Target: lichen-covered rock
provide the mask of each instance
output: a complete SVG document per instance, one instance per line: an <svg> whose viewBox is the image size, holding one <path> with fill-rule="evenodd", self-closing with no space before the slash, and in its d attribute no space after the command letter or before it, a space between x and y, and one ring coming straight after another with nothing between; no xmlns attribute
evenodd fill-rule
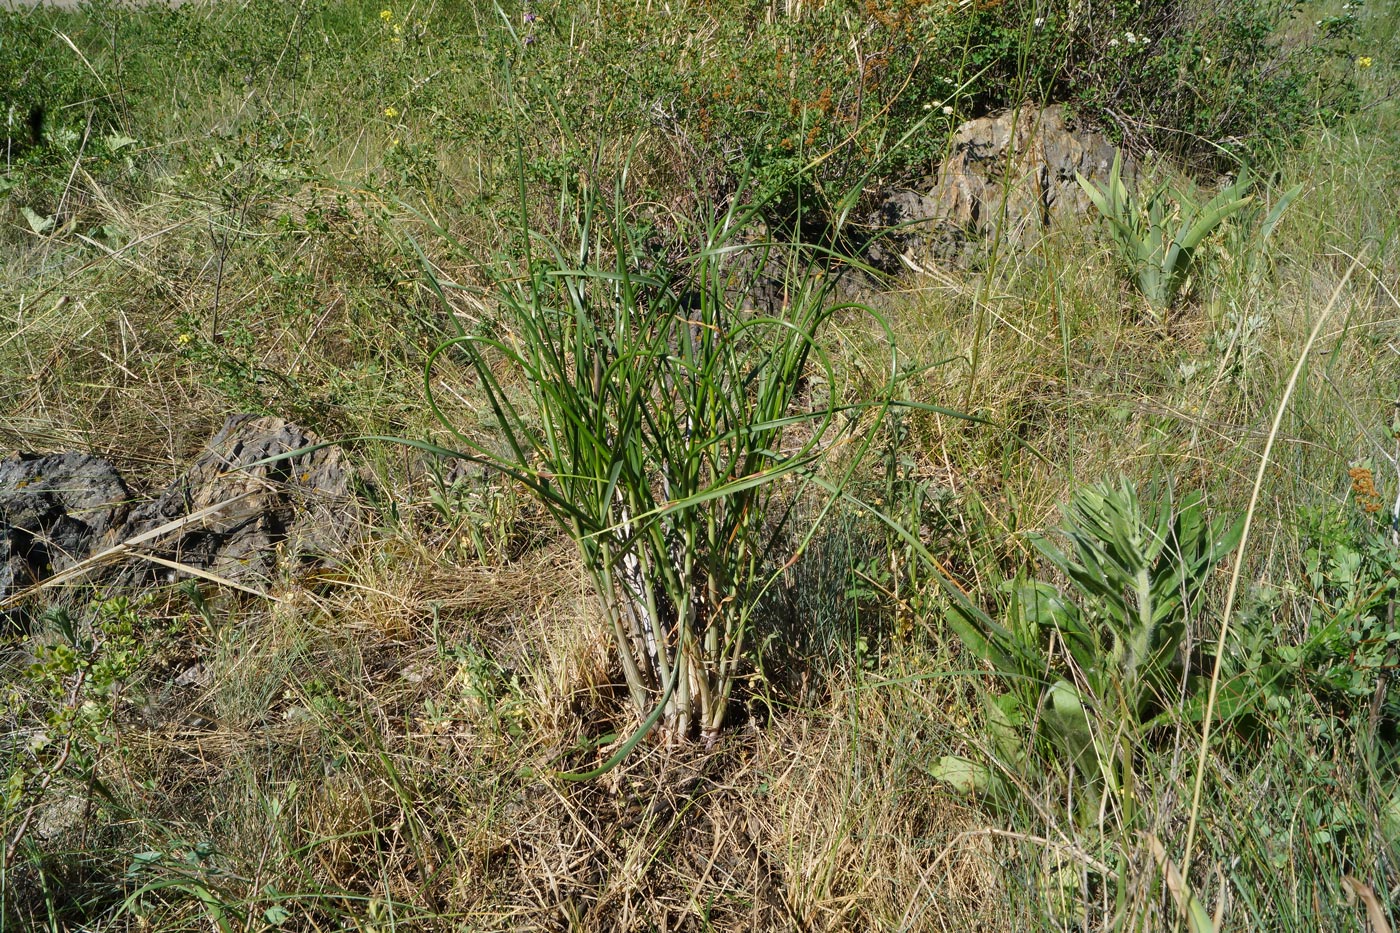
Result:
<svg viewBox="0 0 1400 933"><path fill-rule="evenodd" d="M892 191L870 219L870 225L879 232L871 241L867 251L867 260L876 268L890 273L908 269L919 271L924 263L934 260L957 263L965 259L970 246L968 233L956 224L940 218L938 202L933 198L910 189Z"/></svg>
<svg viewBox="0 0 1400 933"><path fill-rule="evenodd" d="M270 578L276 571L294 570L298 565L331 565L357 529L357 507L351 492L352 473L339 447L331 446L266 463L262 461L321 443L317 437L280 418L241 415L230 417L200 458L157 498L134 509L124 523L109 534L107 543L133 542L165 525L176 524L170 531L141 542L140 551L237 581ZM140 571L168 578L178 572L143 561ZM228 506L198 519L188 518L222 502ZM122 575L129 581L138 568L132 563Z"/></svg>
<svg viewBox="0 0 1400 933"><path fill-rule="evenodd" d="M74 452L48 455L19 453L0 461L0 602L13 593L55 572L67 569L88 556L95 542L123 520L130 506L131 492L111 463L95 456Z"/></svg>
<svg viewBox="0 0 1400 933"><path fill-rule="evenodd" d="M1009 110L964 123L955 132L950 151L927 190L894 191L870 220L875 228L892 228L881 253L871 259L888 268L902 256L906 265L962 259L968 254L966 238L999 236L1012 245L1029 246L1053 224L1086 213L1092 204L1076 182L1076 173L1099 182L1107 177L1117 150L1104 135L1075 127L1060 104L1041 109L1027 108ZM1124 160L1124 181L1131 186L1138 170L1132 160Z"/></svg>

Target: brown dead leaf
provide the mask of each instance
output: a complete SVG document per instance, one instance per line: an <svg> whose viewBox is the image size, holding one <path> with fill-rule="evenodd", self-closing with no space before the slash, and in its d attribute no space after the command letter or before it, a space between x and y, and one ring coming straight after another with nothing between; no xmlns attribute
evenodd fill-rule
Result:
<svg viewBox="0 0 1400 933"><path fill-rule="evenodd" d="M1373 933L1392 933L1392 929L1385 911L1371 886L1348 873L1342 877L1341 885L1351 904L1359 898L1365 906L1369 930Z"/></svg>

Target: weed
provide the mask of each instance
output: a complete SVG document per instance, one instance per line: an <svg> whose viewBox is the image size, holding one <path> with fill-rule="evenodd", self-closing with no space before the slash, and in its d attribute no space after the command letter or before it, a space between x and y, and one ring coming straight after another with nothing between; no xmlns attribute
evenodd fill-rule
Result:
<svg viewBox="0 0 1400 933"><path fill-rule="evenodd" d="M647 248L620 199L609 216L601 213L595 192L584 190L574 208L575 242L556 245L531 232L526 275L502 282L500 336L468 334L448 342L433 355L460 351L485 395L506 451L498 453L447 424L470 457L494 464L527 488L574 538L612 629L632 699L640 712L664 708L665 727L675 740L697 734L712 744L721 726L733 685L745 662L751 614L781 554L785 506L779 482L817 468L825 455L838 406L819 397L797 407L812 368L823 386L834 385L834 373L820 342L822 329L838 306L829 295L834 271L792 256L781 311L771 316L742 310L755 282L732 264L746 252L757 253L759 270L773 245L740 246L736 238L754 212L738 198L697 232L700 247L674 268L645 268ZM501 372L525 384L528 394L521 402Z"/></svg>
<svg viewBox="0 0 1400 933"><path fill-rule="evenodd" d="M1076 176L1080 185L1110 226L1110 233L1124 262L1155 315L1162 317L1175 304L1192 268L1197 247L1229 217L1249 204L1248 192L1251 182L1247 172L1242 170L1237 180L1201 208L1179 192L1175 195L1175 210L1169 210L1165 186L1158 187L1140 200L1127 189L1121 179L1122 158L1120 152L1115 157L1106 188L1101 189L1081 175Z"/></svg>
<svg viewBox="0 0 1400 933"><path fill-rule="evenodd" d="M1072 585L1073 599L1048 582L1016 579L1004 586L1007 600L999 622L965 604L953 623L965 644L1007 679L1008 692L988 700L988 730L998 755L997 766L1021 773L1035 761L1025 751L1030 746L1049 768L1077 775L1082 782L1080 820L1086 825L1102 820L1105 809L1132 801L1136 782L1135 751L1158 711L1177 709L1182 675L1182 642L1213 568L1238 542L1241 526L1206 521L1200 494L1189 496L1177 507L1168 489L1162 501L1142 505L1130 485L1093 486L1078 492L1066 512L1065 533L1073 548L1066 553L1047 538L1035 538L1037 549ZM950 758L947 767L966 774L969 764ZM975 782L989 787L993 772Z"/></svg>

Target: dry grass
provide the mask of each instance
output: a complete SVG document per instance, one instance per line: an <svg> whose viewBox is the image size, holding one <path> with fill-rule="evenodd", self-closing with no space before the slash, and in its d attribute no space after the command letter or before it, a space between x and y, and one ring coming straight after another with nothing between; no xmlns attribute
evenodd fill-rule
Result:
<svg viewBox="0 0 1400 933"><path fill-rule="evenodd" d="M466 474L446 517L430 503L436 484L423 460L389 444L351 445L379 511L341 575L273 580L273 600L163 590L142 603L150 654L122 694L90 782L60 780L31 852L0 884L14 915L61 930L217 929L216 904L231 930L262 931L278 906L289 930L1062 930L1042 883L1058 867L1094 864L1126 879L1122 914L1102 883L1076 905L1093 929L1161 929L1176 920L1148 843L1130 833L1106 851L1075 835L1060 786L1024 787L1012 803L956 798L928 774L941 754L976 754L985 744L977 690L994 685L947 632L929 576L868 523L846 516L790 571L768 663L749 678L727 733L713 750L644 744L622 767L591 783L557 782L547 772L596 765L638 725L574 548L499 476ZM1289 157L1281 176L1307 188L1277 232L1271 276L1251 283L1225 255L1211 258L1193 301L1160 326L1150 326L1107 252L1080 228L977 271L939 271L868 296L891 324L905 360L929 369L907 383L911 399L969 408L991 424L912 415L892 456L931 498L922 536L963 587L990 604L998 582L1033 559L1025 534L1055 526L1058 507L1079 484L1115 472L1205 489L1219 512L1242 509L1278 393L1316 316L1355 258L1361 262L1283 421L1244 579L1285 590L1276 618L1302 638L1317 615L1317 597L1300 584L1306 510L1347 504L1351 462L1381 455L1400 378L1400 176L1395 108L1378 84L1373 107ZM109 223L127 232L119 247L7 230L0 245L0 447L28 450L88 449L108 457L144 492L165 484L234 409L269 410L333 438L378 433L432 437L419 367L444 324L404 237L411 230L444 279L479 284L501 217L458 214L501 154L436 151L444 175L407 205L361 182L384 158L384 139L335 136L321 153L330 170L288 182L248 170L222 189L158 178L137 189L75 170L66 195L83 231ZM1396 863L1375 825L1379 797L1354 748L1329 732L1270 719L1254 750L1213 760L1193 881L1211 898L1227 879L1227 928L1359 928L1364 910L1340 901L1342 871L1391 904ZM1176 857L1187 813L1196 735L1183 725L1145 750L1144 822ZM683 142L655 131L640 145L634 186L668 195L658 214L695 208L680 171ZM883 366L867 321L851 316L839 332L840 375L853 393ZM484 418L466 380L449 366L437 373L455 423L474 431ZM229 101L210 101L163 157L174 166ZM1362 828L1319 841L1329 815L1349 806ZM434 239L423 214L451 226L480 256ZM12 650L3 675L23 692L25 659ZM474 293L453 294L467 317L490 311ZM851 599L853 573L883 594ZM867 475L860 490L876 499L886 477ZM128 876L141 853L162 855Z"/></svg>

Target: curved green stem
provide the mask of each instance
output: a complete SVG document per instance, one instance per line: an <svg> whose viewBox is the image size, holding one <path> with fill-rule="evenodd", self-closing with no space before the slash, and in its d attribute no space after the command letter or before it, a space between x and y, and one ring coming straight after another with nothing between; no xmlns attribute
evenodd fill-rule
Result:
<svg viewBox="0 0 1400 933"><path fill-rule="evenodd" d="M671 678L661 699L639 728L620 748L601 765L589 771L579 772L552 771L547 773L559 779L572 782L593 780L606 774L618 766L650 732L663 715L676 687L681 666L678 662L673 666Z"/></svg>

